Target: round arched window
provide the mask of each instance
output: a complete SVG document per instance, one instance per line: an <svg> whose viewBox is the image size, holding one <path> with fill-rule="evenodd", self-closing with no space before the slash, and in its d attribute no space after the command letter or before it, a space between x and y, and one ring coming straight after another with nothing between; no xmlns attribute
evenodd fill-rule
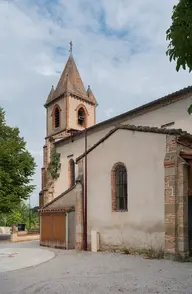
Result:
<svg viewBox="0 0 192 294"><path fill-rule="evenodd" d="M85 111L82 107L78 110L78 124L85 127L86 122L86 118Z"/></svg>
<svg viewBox="0 0 192 294"><path fill-rule="evenodd" d="M112 210L115 211L127 211L128 207L127 198L128 197L127 192L127 171L125 165L122 163L118 163L116 164L115 164L112 170Z"/></svg>

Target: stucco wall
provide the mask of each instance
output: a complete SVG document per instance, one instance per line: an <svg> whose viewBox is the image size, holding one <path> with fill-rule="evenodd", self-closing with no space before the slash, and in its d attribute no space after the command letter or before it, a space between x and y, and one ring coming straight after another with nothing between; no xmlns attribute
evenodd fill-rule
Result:
<svg viewBox="0 0 192 294"><path fill-rule="evenodd" d="M0 227L0 233L5 234L10 234L11 228L12 227Z"/></svg>
<svg viewBox="0 0 192 294"><path fill-rule="evenodd" d="M76 205L76 193L75 188L71 190L60 198L54 202L47 206L47 208L63 208L63 207Z"/></svg>
<svg viewBox="0 0 192 294"><path fill-rule="evenodd" d="M75 245L76 241L75 237L76 235L76 216L75 211L72 211L68 213L68 249L75 249Z"/></svg>
<svg viewBox="0 0 192 294"><path fill-rule="evenodd" d="M191 96L187 99L171 104L167 106L139 116L132 118L123 119L123 121L119 120L118 123L128 124L143 125L156 126L161 127L161 125L174 121L176 123L171 128L182 128L192 133L192 116L188 115L187 110L192 100ZM84 152L84 138L76 139L74 138L72 142L61 145L57 145L57 150L61 155L61 169L60 176L55 184L55 197L57 196L68 188L68 162L71 158L75 159ZM88 148L94 144L114 127L116 123L112 122L110 127L108 124L103 127L98 128L98 130L88 136ZM69 155L73 155L72 157L68 158ZM77 166L76 168L76 175L77 173Z"/></svg>
<svg viewBox="0 0 192 294"><path fill-rule="evenodd" d="M160 126L171 122L175 122L174 123L170 128L181 128L191 133L192 133L192 116L188 114L187 110L192 102L192 97L189 97L189 98L179 101L158 109L139 116L127 121L131 121L132 124L141 125L146 125L162 127Z"/></svg>
<svg viewBox="0 0 192 294"><path fill-rule="evenodd" d="M55 185L55 197L57 196L67 189L68 189L68 165L69 161L71 158L75 161L77 157L83 153L85 149L85 139L83 138L79 140L77 140L71 141L70 144L62 145L61 145L57 147L57 151L61 154L60 160L61 164L60 175L58 179L56 180ZM106 134L106 130L101 130L103 131L97 132L95 133L90 135L87 140L88 148L90 147L95 143L103 136ZM75 173L77 176L78 172L78 168L76 164L75 166Z"/></svg>
<svg viewBox="0 0 192 294"><path fill-rule="evenodd" d="M153 246L155 248L164 247L164 160L166 144L166 135L161 135L120 130L115 133L107 140L91 152L88 157L88 238L90 243L90 232L92 228L98 230L100 234L101 246L117 246L133 248L141 248ZM128 174L128 212L112 212L111 191L111 169L116 162L122 162L126 165Z"/></svg>
<svg viewBox="0 0 192 294"><path fill-rule="evenodd" d="M94 106L90 104L75 98L71 97L69 97L69 110L68 123L68 127L74 129L78 129L80 130L84 128L80 126L79 126L77 122L77 109L79 105L83 105L86 108L87 112L87 117L86 115L87 121L87 127L89 127L95 124L95 115Z"/></svg>

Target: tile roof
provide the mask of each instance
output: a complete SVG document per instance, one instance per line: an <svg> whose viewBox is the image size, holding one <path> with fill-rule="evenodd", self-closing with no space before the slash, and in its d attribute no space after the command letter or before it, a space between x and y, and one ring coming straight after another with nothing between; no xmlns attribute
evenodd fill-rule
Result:
<svg viewBox="0 0 192 294"><path fill-rule="evenodd" d="M52 101L54 93L54 88L53 85L48 96L47 101L46 99L46 104L50 103Z"/></svg>
<svg viewBox="0 0 192 294"><path fill-rule="evenodd" d="M187 139L191 141L192 141L192 135L181 129L170 129L154 127L147 126L143 126L129 125L130 124L124 125L120 124L113 129L111 130L97 142L90 148L87 150L87 154L89 153L107 139L114 133L118 130L125 130L141 132L153 133L160 134L173 135L186 138ZM85 156L86 153L85 152L76 158L76 163Z"/></svg>
<svg viewBox="0 0 192 294"><path fill-rule="evenodd" d="M37 210L41 213L45 213L46 211L46 213L51 212L68 212L73 211L75 210L74 206L67 206L69 207L57 208L44 208Z"/></svg>
<svg viewBox="0 0 192 294"><path fill-rule="evenodd" d="M122 121L130 117L135 117L139 115L142 115L143 113L152 111L168 105L186 98L190 95L192 95L192 86L189 86L173 93L165 96L161 98L157 99L145 104L138 107L130 110L106 120L96 124L88 128L87 129L87 133L97 131L100 127L104 127L105 125L109 125L113 123L116 124L121 122L118 121ZM79 132L75 134L74 133L74 137L80 137L82 136L84 132ZM68 140L68 138L64 138L59 141L60 143L64 142ZM186 108L186 112L187 114L187 110Z"/></svg>
<svg viewBox="0 0 192 294"><path fill-rule="evenodd" d="M182 151L184 150L180 151L181 158L182 157L186 159L192 159L192 151Z"/></svg>
<svg viewBox="0 0 192 294"><path fill-rule="evenodd" d="M94 95L90 87L90 85L89 85L87 90L87 94L91 101L97 106L98 106L98 104Z"/></svg>
<svg viewBox="0 0 192 294"><path fill-rule="evenodd" d="M48 206L55 202L59 199L61 198L69 192L73 190L76 186L75 185L71 187L70 188L63 192L51 201L45 205L42 209L47 209Z"/></svg>

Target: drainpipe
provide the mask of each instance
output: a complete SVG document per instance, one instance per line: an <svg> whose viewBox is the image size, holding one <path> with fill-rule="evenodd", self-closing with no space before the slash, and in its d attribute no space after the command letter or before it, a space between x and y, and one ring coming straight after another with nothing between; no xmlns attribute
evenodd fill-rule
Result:
<svg viewBox="0 0 192 294"><path fill-rule="evenodd" d="M85 172L84 189L84 250L87 251L87 130L85 127Z"/></svg>
<svg viewBox="0 0 192 294"><path fill-rule="evenodd" d="M69 247L69 225L68 216L68 212L66 212L66 248L68 251Z"/></svg>

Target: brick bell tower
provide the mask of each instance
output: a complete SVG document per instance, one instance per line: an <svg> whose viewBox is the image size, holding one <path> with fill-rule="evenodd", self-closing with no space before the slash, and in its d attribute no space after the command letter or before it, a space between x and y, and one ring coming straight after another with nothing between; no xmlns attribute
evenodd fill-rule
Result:
<svg viewBox="0 0 192 294"><path fill-rule="evenodd" d="M42 179L42 184L39 201L40 207L41 207L48 203L58 195L54 195L54 186L53 182L48 175L47 170L50 160L51 147L56 139L64 138L72 135L73 132L76 132L92 126L96 123L96 113L97 101L89 85L87 91L86 91L78 70L72 54L72 42L70 42L70 55L60 78L56 88L52 87L45 104L46 112L46 133L45 144L43 148L43 156Z"/></svg>

